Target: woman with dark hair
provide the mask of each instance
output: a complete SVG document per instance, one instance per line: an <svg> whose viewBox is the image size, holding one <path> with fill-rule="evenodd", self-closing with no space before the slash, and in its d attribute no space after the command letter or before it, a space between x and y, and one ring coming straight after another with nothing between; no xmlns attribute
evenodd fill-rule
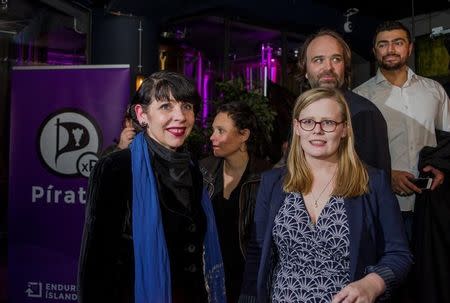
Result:
<svg viewBox="0 0 450 303"><path fill-rule="evenodd" d="M253 156L258 143L258 129L257 118L248 105L242 102L231 102L221 105L218 109L212 126L213 132L210 138L212 144L214 155L200 161L203 178L213 205L225 268L226 286L228 302L237 302L239 296L245 262L245 258L250 226L253 219L254 208L261 172L271 167L271 163Z"/></svg>
<svg viewBox="0 0 450 303"><path fill-rule="evenodd" d="M195 114L198 110L200 99L193 83L180 74L164 71L153 74L143 81L131 103L130 112L132 119L144 129L136 135L129 148L107 155L98 162L90 176L85 224L79 266L79 302L86 303L96 302L141 303L169 303L226 302L223 266L211 202L202 185L200 172L183 146L193 127Z"/></svg>

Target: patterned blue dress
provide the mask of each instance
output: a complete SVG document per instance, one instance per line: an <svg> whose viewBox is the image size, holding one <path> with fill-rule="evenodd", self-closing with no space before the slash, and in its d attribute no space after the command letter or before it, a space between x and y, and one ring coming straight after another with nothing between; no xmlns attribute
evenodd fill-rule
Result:
<svg viewBox="0 0 450 303"><path fill-rule="evenodd" d="M316 224L312 222L303 200L303 196L298 193L289 193L286 198L275 219L275 224L272 231L277 253L277 262L272 277L272 287L271 292L272 302L325 303L331 302L333 296L349 283L350 260L349 255L349 230L347 216L344 205L343 197L331 197L320 214Z"/></svg>

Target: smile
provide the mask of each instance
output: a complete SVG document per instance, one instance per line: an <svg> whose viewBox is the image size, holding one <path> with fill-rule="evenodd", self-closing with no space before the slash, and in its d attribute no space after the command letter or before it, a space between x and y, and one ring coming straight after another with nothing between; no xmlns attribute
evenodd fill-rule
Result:
<svg viewBox="0 0 450 303"><path fill-rule="evenodd" d="M324 140L310 140L309 143L314 146L322 146L326 144L326 141Z"/></svg>
<svg viewBox="0 0 450 303"><path fill-rule="evenodd" d="M177 128L168 128L167 131L173 135L177 137L181 137L184 136L185 132L186 132L186 128L184 127L179 127Z"/></svg>

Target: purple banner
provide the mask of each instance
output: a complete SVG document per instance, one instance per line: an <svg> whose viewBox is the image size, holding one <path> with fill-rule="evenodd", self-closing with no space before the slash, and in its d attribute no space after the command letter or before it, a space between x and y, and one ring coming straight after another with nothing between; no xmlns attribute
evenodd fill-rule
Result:
<svg viewBox="0 0 450 303"><path fill-rule="evenodd" d="M14 68L12 75L11 104L11 124L8 235L9 302L19 303L26 302L77 302L76 278L87 193L87 181L91 169L98 159L98 155L120 135L123 115L129 99L129 65L116 66L31 67Z"/></svg>

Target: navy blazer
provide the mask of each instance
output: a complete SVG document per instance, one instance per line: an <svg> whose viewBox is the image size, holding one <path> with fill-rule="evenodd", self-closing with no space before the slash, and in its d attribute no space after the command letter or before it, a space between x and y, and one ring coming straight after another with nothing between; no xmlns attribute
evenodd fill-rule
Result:
<svg viewBox="0 0 450 303"><path fill-rule="evenodd" d="M378 273L384 280L387 287L384 296L389 296L392 289L396 287L407 277L412 261L412 256L409 250L406 236L397 199L392 192L388 178L382 170L368 167L369 181L369 193L353 198L344 199L348 220L350 235L350 282L361 279L370 272ZM262 180L258 192L251 241L249 245L240 302L268 302L270 298L271 276L276 260L275 249L272 234L275 217L285 199L286 194L283 190L283 182L286 171L286 167L269 170L262 175Z"/></svg>

